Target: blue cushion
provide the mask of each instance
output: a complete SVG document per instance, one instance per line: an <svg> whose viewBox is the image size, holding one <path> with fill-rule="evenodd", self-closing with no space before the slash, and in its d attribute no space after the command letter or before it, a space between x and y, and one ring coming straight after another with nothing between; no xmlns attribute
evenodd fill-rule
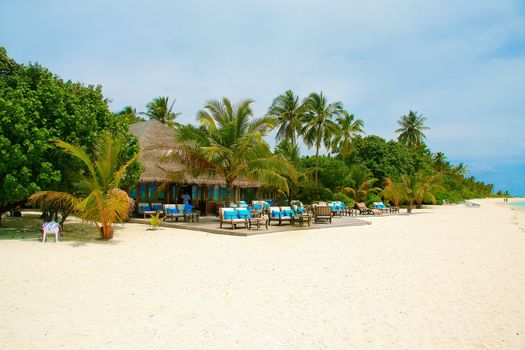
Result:
<svg viewBox="0 0 525 350"><path fill-rule="evenodd" d="M386 205L384 203L380 203L380 207L383 209L386 209Z"/></svg>
<svg viewBox="0 0 525 350"><path fill-rule="evenodd" d="M241 219L247 218L251 218L251 215L249 210L247 209L240 209L238 210L237 211L237 217Z"/></svg>
<svg viewBox="0 0 525 350"><path fill-rule="evenodd" d="M289 209L286 209L283 211L285 216L294 217L295 217L295 212L294 214L293 210Z"/></svg>
<svg viewBox="0 0 525 350"><path fill-rule="evenodd" d="M139 211L152 211L152 209L150 205L148 204L140 204L139 207Z"/></svg>
<svg viewBox="0 0 525 350"><path fill-rule="evenodd" d="M184 212L189 213L191 213L193 209L193 206L190 204L185 204L184 207Z"/></svg>
<svg viewBox="0 0 525 350"><path fill-rule="evenodd" d="M260 210L262 209L262 205L260 203L256 203L253 207L254 210Z"/></svg>
<svg viewBox="0 0 525 350"><path fill-rule="evenodd" d="M236 219L237 217L235 211L224 211L224 219L228 220L232 219Z"/></svg>
<svg viewBox="0 0 525 350"><path fill-rule="evenodd" d="M269 208L270 206L270 204L269 203L265 203L264 206L264 208Z"/></svg>
<svg viewBox="0 0 525 350"><path fill-rule="evenodd" d="M301 207L297 207L297 213L299 214L303 214L304 212L303 208Z"/></svg>
<svg viewBox="0 0 525 350"><path fill-rule="evenodd" d="M271 213L272 217L277 218L281 218L283 214L282 212L273 210L272 211Z"/></svg>
<svg viewBox="0 0 525 350"><path fill-rule="evenodd" d="M163 210L162 205L163 204L156 204L154 205L153 206L154 210L161 211Z"/></svg>
<svg viewBox="0 0 525 350"><path fill-rule="evenodd" d="M179 212L177 208L175 207L168 207L170 208L166 208L166 213L169 214L178 214Z"/></svg>
<svg viewBox="0 0 525 350"><path fill-rule="evenodd" d="M338 209L337 205L332 205L331 208L332 211L337 211Z"/></svg>

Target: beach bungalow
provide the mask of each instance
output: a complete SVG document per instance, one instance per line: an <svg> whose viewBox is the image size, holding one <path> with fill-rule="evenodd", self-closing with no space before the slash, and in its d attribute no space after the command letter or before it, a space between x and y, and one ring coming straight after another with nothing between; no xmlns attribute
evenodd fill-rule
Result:
<svg viewBox="0 0 525 350"><path fill-rule="evenodd" d="M183 203L183 196L189 193L191 204L196 208L200 209L202 214L216 214L219 207L223 206L227 191L224 180L217 177L207 176L194 176L189 172L180 173L184 166L175 162L166 162L161 159L161 148L168 149L176 144L176 138L174 129L156 120L143 121L130 125L130 132L138 137L141 153L139 160L144 167L144 171L135 187L129 189L129 194L136 202L137 211L141 203L153 203L172 204ZM250 202L256 196L257 188L261 185L248 181L241 180L234 183L234 189L231 199L236 202L243 200Z"/></svg>

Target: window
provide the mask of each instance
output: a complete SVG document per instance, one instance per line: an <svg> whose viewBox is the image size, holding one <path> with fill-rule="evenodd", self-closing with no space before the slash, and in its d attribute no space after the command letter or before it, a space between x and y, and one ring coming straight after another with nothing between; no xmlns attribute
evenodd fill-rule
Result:
<svg viewBox="0 0 525 350"><path fill-rule="evenodd" d="M146 192L146 184L144 183L140 183L140 198L139 196L140 202L145 202L147 201Z"/></svg>
<svg viewBox="0 0 525 350"><path fill-rule="evenodd" d="M155 190L156 186L155 183L150 183L149 185L149 189L148 193L149 201L154 201L156 200L155 195Z"/></svg>

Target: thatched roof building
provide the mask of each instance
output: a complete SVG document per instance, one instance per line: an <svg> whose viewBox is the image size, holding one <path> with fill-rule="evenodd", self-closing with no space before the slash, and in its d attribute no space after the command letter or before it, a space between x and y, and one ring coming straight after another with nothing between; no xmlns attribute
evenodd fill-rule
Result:
<svg viewBox="0 0 525 350"><path fill-rule="evenodd" d="M156 120L154 119L136 123L130 126L130 132L138 137L141 153L139 160L145 168L140 178L139 182L152 182L163 183L168 182L185 184L208 185L225 185L225 181L219 177L209 176L200 176L194 177L190 172L186 172L180 175L184 167L182 164L171 161L168 162L161 159L162 149L166 150L173 147L176 142L176 137L174 129ZM260 184L242 180L238 180L234 182L234 186L243 187L258 187Z"/></svg>

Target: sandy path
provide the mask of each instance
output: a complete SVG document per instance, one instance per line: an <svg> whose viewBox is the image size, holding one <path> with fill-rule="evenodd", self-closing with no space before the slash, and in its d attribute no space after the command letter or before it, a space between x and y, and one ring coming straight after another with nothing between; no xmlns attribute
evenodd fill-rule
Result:
<svg viewBox="0 0 525 350"><path fill-rule="evenodd" d="M472 209L461 206L440 207L418 211L417 215L374 218L369 226L280 233L247 237L232 237L172 229L146 233L144 226L129 224L112 243L79 245L0 240L0 344L2 349L166 349L525 349L525 233L517 225L519 217L512 211L485 199L481 208Z"/></svg>

